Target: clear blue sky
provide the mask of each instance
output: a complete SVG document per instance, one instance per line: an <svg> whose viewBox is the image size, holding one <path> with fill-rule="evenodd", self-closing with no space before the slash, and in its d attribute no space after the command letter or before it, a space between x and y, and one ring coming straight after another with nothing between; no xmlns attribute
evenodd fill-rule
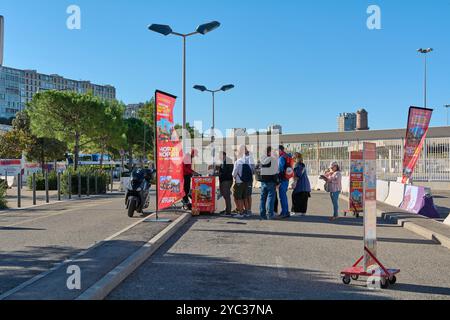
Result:
<svg viewBox="0 0 450 320"><path fill-rule="evenodd" d="M271 123L280 123L288 133L335 131L337 113L355 111L362 106L368 109L371 129L397 128L406 127L407 113L409 105L423 105L423 62L416 50L420 47L433 47L436 51L429 56L429 106L435 107L432 126L446 125L444 104L450 104L450 1L362 0L330 1L272 0L75 0L1 0L0 12L6 19L5 65L18 68L32 68L44 73L57 73L69 78L90 80L95 83L114 85L117 89L117 98L128 104L150 99L157 88L180 96L176 120L181 123L181 39L177 37L164 37L146 30L149 23L169 24L178 32L191 32L199 24L213 20L219 20L223 26L208 35L191 37L188 44L188 121L203 120L207 128L211 124L210 97L190 88L197 83L213 88L232 82L237 88L217 97L217 127L222 129L236 127L264 128ZM74 31L66 29L66 8L71 4L79 5L82 12L82 30ZM378 4L382 11L382 30L369 31L366 26L367 8L371 4Z"/></svg>

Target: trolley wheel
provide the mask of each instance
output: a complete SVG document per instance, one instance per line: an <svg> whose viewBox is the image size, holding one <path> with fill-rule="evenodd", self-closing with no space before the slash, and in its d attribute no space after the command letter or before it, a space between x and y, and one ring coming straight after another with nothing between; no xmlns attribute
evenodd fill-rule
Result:
<svg viewBox="0 0 450 320"><path fill-rule="evenodd" d="M397 282L397 278L395 275L389 278L389 282L392 286L393 285Z"/></svg>
<svg viewBox="0 0 450 320"><path fill-rule="evenodd" d="M345 285L349 285L351 283L351 279L350 276L344 276L342 279L342 280Z"/></svg>
<svg viewBox="0 0 450 320"><path fill-rule="evenodd" d="M352 280L357 281L359 278L359 276L357 275L352 275L351 278Z"/></svg>
<svg viewBox="0 0 450 320"><path fill-rule="evenodd" d="M381 279L381 283L380 281L381 287L383 289L387 289L389 286L389 279Z"/></svg>

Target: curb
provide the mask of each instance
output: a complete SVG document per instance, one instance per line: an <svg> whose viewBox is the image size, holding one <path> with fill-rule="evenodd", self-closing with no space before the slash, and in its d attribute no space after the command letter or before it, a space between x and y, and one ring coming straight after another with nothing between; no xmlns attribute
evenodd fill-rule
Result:
<svg viewBox="0 0 450 320"><path fill-rule="evenodd" d="M191 219L191 213L184 213L183 215L173 222L167 227L143 246L108 273L101 279L81 294L74 300L102 300L121 283L142 264L148 259L177 231L187 222Z"/></svg>
<svg viewBox="0 0 450 320"><path fill-rule="evenodd" d="M394 220L396 224L428 240L432 241L445 247L450 250L450 238L437 232L435 232L408 220L407 218L399 218L394 214L385 213L378 209L377 210L377 216L385 220ZM348 197L344 195L341 195L341 198L346 201L350 201ZM423 219L428 219L424 217Z"/></svg>

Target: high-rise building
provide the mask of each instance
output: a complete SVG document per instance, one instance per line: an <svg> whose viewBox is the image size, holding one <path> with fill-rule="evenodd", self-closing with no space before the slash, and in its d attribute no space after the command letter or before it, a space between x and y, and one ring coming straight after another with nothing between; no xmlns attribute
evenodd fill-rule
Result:
<svg viewBox="0 0 450 320"><path fill-rule="evenodd" d="M116 96L116 91L114 87L109 85L105 86L94 84L88 81L78 81L65 78L56 74L48 75L39 73L34 70L23 70L0 66L0 117L7 118L14 117L16 113L24 109L27 102L31 101L35 93L47 90L72 91L79 93L91 93L95 96L108 100L113 100Z"/></svg>
<svg viewBox="0 0 450 320"><path fill-rule="evenodd" d="M282 126L277 124L273 124L268 127L267 131L273 134L282 134Z"/></svg>
<svg viewBox="0 0 450 320"><path fill-rule="evenodd" d="M126 119L133 118L137 118L138 116L139 111L144 107L144 103L140 103L136 104L129 104L127 105L125 110L124 117Z"/></svg>
<svg viewBox="0 0 450 320"><path fill-rule="evenodd" d="M341 113L338 117L337 122L338 120L338 132L352 131L356 131L357 117L356 113Z"/></svg>
<svg viewBox="0 0 450 320"><path fill-rule="evenodd" d="M3 16L0 15L0 66L3 65L3 60L4 42L4 20Z"/></svg>
<svg viewBox="0 0 450 320"><path fill-rule="evenodd" d="M365 109L361 109L357 111L357 119L356 130L360 131L369 130L368 121L368 113Z"/></svg>

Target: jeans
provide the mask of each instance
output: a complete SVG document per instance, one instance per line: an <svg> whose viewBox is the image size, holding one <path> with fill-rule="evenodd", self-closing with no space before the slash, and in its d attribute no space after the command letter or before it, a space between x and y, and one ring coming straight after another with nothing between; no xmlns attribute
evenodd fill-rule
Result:
<svg viewBox="0 0 450 320"><path fill-rule="evenodd" d="M289 181L285 180L282 180L279 187L279 195L281 206L281 211L280 216L288 216L289 214L289 206L287 194L288 189L289 185Z"/></svg>
<svg viewBox="0 0 450 320"><path fill-rule="evenodd" d="M330 195L333 205L333 215L334 217L338 217L339 215L339 203L340 191L336 192L331 192Z"/></svg>
<svg viewBox="0 0 450 320"><path fill-rule="evenodd" d="M261 185L261 189L260 210L260 214L262 219L267 219L267 211L268 209L269 218L274 218L274 206L276 191L276 184L273 182L262 182ZM268 201L268 206L267 204Z"/></svg>
<svg viewBox="0 0 450 320"><path fill-rule="evenodd" d="M190 198L189 198L191 187L191 180L192 176L191 175L188 175L184 176L184 189L185 195L183 198L183 202L186 204L190 203Z"/></svg>

